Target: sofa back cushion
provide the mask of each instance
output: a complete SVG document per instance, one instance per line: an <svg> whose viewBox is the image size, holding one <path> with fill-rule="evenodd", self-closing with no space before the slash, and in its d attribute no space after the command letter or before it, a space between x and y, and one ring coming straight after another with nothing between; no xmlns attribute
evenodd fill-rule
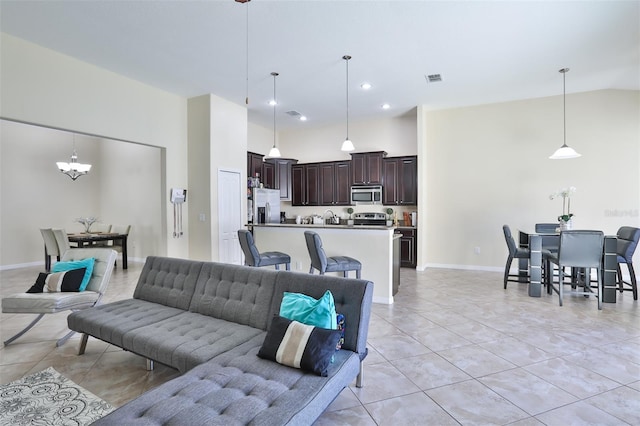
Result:
<svg viewBox="0 0 640 426"><path fill-rule="evenodd" d="M373 283L369 281L325 275L315 275L281 271L277 275L275 292L269 318L279 314L282 299L285 292L302 293L319 300L327 290L331 291L334 299L336 313L344 315L345 338L342 348L362 354L366 354L366 342L370 316L373 291Z"/></svg>
<svg viewBox="0 0 640 426"><path fill-rule="evenodd" d="M188 309L196 287L197 278L204 262L181 259L162 257L149 256L146 261L134 292L134 298L157 303L167 306L185 310Z"/></svg>
<svg viewBox="0 0 640 426"><path fill-rule="evenodd" d="M261 329L266 331L271 319L269 315L274 291L277 271L268 269L210 262L206 262L203 266L199 276L194 295L189 308L190 311L241 324Z"/></svg>

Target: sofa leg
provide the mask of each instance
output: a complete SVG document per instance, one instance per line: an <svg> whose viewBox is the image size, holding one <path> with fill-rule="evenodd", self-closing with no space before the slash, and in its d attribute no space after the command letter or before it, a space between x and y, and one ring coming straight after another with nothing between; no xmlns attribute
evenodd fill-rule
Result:
<svg viewBox="0 0 640 426"><path fill-rule="evenodd" d="M363 378L363 361L361 361L360 364L360 370L358 376L357 374L356 383L356 387L358 388L362 388L363 386L362 382Z"/></svg>
<svg viewBox="0 0 640 426"><path fill-rule="evenodd" d="M85 352L88 339L89 335L85 333L85 334L82 335L79 348L78 355L83 355Z"/></svg>
<svg viewBox="0 0 640 426"><path fill-rule="evenodd" d="M146 370L149 371L153 371L154 367L154 361L149 359L147 359L146 362Z"/></svg>

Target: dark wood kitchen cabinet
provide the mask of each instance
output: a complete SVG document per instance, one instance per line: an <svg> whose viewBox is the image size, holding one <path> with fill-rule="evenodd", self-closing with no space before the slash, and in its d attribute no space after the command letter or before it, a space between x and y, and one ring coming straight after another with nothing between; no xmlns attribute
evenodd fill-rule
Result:
<svg viewBox="0 0 640 426"><path fill-rule="evenodd" d="M265 187L280 190L280 200L291 201L292 185L292 181L291 177L292 169L292 165L296 164L298 160L282 158L271 158L265 160L263 164L263 172Z"/></svg>
<svg viewBox="0 0 640 426"><path fill-rule="evenodd" d="M251 152L247 152L247 177L255 177L257 172L260 177L262 183L263 179L262 174L263 162L263 155Z"/></svg>
<svg viewBox="0 0 640 426"><path fill-rule="evenodd" d="M415 268L417 264L417 233L415 228L397 228L395 232L401 234L400 241L400 267L410 267Z"/></svg>
<svg viewBox="0 0 640 426"><path fill-rule="evenodd" d="M383 159L383 205L417 205L417 156L408 156L406 157L392 157Z"/></svg>
<svg viewBox="0 0 640 426"><path fill-rule="evenodd" d="M351 165L349 161L341 161L339 162L319 163L320 183L320 195L319 204L324 206L341 205L350 205L350 191Z"/></svg>
<svg viewBox="0 0 640 426"><path fill-rule="evenodd" d="M320 180L319 165L314 163L308 164L298 164L292 165L292 171L291 175L292 181L292 196L291 200L293 206L312 206L319 205L320 194L319 187Z"/></svg>
<svg viewBox="0 0 640 426"><path fill-rule="evenodd" d="M352 176L352 184L356 185L363 184L382 184L383 178L383 160L387 153L383 151L376 151L378 152L356 153L351 154L352 158L351 162Z"/></svg>

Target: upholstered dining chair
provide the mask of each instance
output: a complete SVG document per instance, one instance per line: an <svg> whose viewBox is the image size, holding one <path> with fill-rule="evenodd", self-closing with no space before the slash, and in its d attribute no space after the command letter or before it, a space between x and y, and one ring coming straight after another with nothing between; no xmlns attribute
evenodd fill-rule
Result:
<svg viewBox="0 0 640 426"><path fill-rule="evenodd" d="M603 231L579 230L569 230L560 232L560 241L558 253L548 253L545 257L547 264L547 270L551 271L552 263L558 265L558 279L556 288L552 273L546 274L546 280L548 292L555 291L559 298L559 305L563 306L564 286L570 284L572 288L572 294L584 295L589 296L594 294L591 282L591 269L595 269L597 278L597 290L596 295L598 303L598 310L602 309L603 278L602 273L602 263L604 239ZM569 283L565 280L564 267L584 269L581 273L571 274L572 279ZM579 285L583 287L583 291L578 290Z"/></svg>
<svg viewBox="0 0 640 426"><path fill-rule="evenodd" d="M521 248L517 246L513 237L509 225L503 225L503 232L508 250L508 254L503 277L504 289L507 289L507 282L528 282L528 276L526 281L521 280L523 277L517 274L510 274L511 266L513 259L530 259L530 250L527 248Z"/></svg>
<svg viewBox="0 0 640 426"><path fill-rule="evenodd" d="M77 261L89 258L95 258L92 275L86 289L80 292L67 292L19 293L3 297L1 303L3 313L24 314L37 314L37 316L30 324L13 336L4 341L4 346L8 345L23 335L47 314L51 314L66 311L76 311L92 307L99 303L108 286L117 252L106 248L78 248L71 250L67 250L61 257L61 261ZM71 331L57 341L56 346L61 346L75 333Z"/></svg>
<svg viewBox="0 0 640 426"><path fill-rule="evenodd" d="M52 229L61 257L68 250L72 248L69 241L67 233L65 229Z"/></svg>
<svg viewBox="0 0 640 426"><path fill-rule="evenodd" d="M344 277L348 277L348 271L356 271L356 278L360 279L362 266L361 262L353 258L346 256L337 256L327 257L322 244L321 238L316 232L310 231L304 231L306 243L311 260L311 265L309 273L313 274L314 269L318 269L321 276L328 272L343 272Z"/></svg>
<svg viewBox="0 0 640 426"><path fill-rule="evenodd" d="M289 255L278 251L273 251L260 253L254 242L253 235L247 230L241 229L237 231L240 244L245 257L245 265L257 267L270 266L274 265L276 270L279 270L279 265L284 264L287 271L290 270L291 259Z"/></svg>
<svg viewBox="0 0 640 426"><path fill-rule="evenodd" d="M637 282L633 265L633 256L640 239L640 229L635 227L623 226L617 231L617 273L619 289L620 292L627 291L632 291L634 300L638 300ZM623 280L622 273L620 266L622 263L626 264L630 275L630 282L628 283ZM629 285L631 288L625 288L625 285Z"/></svg>
<svg viewBox="0 0 640 426"><path fill-rule="evenodd" d="M45 270L48 272L51 268L51 257L56 255L56 258L59 262L61 254L58 248L58 245L56 241L55 236L51 228L41 228L40 231L42 235L44 241L45 255Z"/></svg>

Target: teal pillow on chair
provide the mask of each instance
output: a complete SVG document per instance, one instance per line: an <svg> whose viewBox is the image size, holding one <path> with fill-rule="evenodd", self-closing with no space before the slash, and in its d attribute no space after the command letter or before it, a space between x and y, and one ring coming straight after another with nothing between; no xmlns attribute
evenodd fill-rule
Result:
<svg viewBox="0 0 640 426"><path fill-rule="evenodd" d="M82 268L86 268L84 276L80 285L79 291L84 291L86 288L91 278L95 261L95 258L88 258L83 260L75 261L64 261L55 263L51 270L52 273L58 272L62 272Z"/></svg>
<svg viewBox="0 0 640 426"><path fill-rule="evenodd" d="M321 298L316 300L315 298L299 293L284 292L279 315L283 317L309 325L327 329L337 329L337 322L334 298L331 292L328 289Z"/></svg>

